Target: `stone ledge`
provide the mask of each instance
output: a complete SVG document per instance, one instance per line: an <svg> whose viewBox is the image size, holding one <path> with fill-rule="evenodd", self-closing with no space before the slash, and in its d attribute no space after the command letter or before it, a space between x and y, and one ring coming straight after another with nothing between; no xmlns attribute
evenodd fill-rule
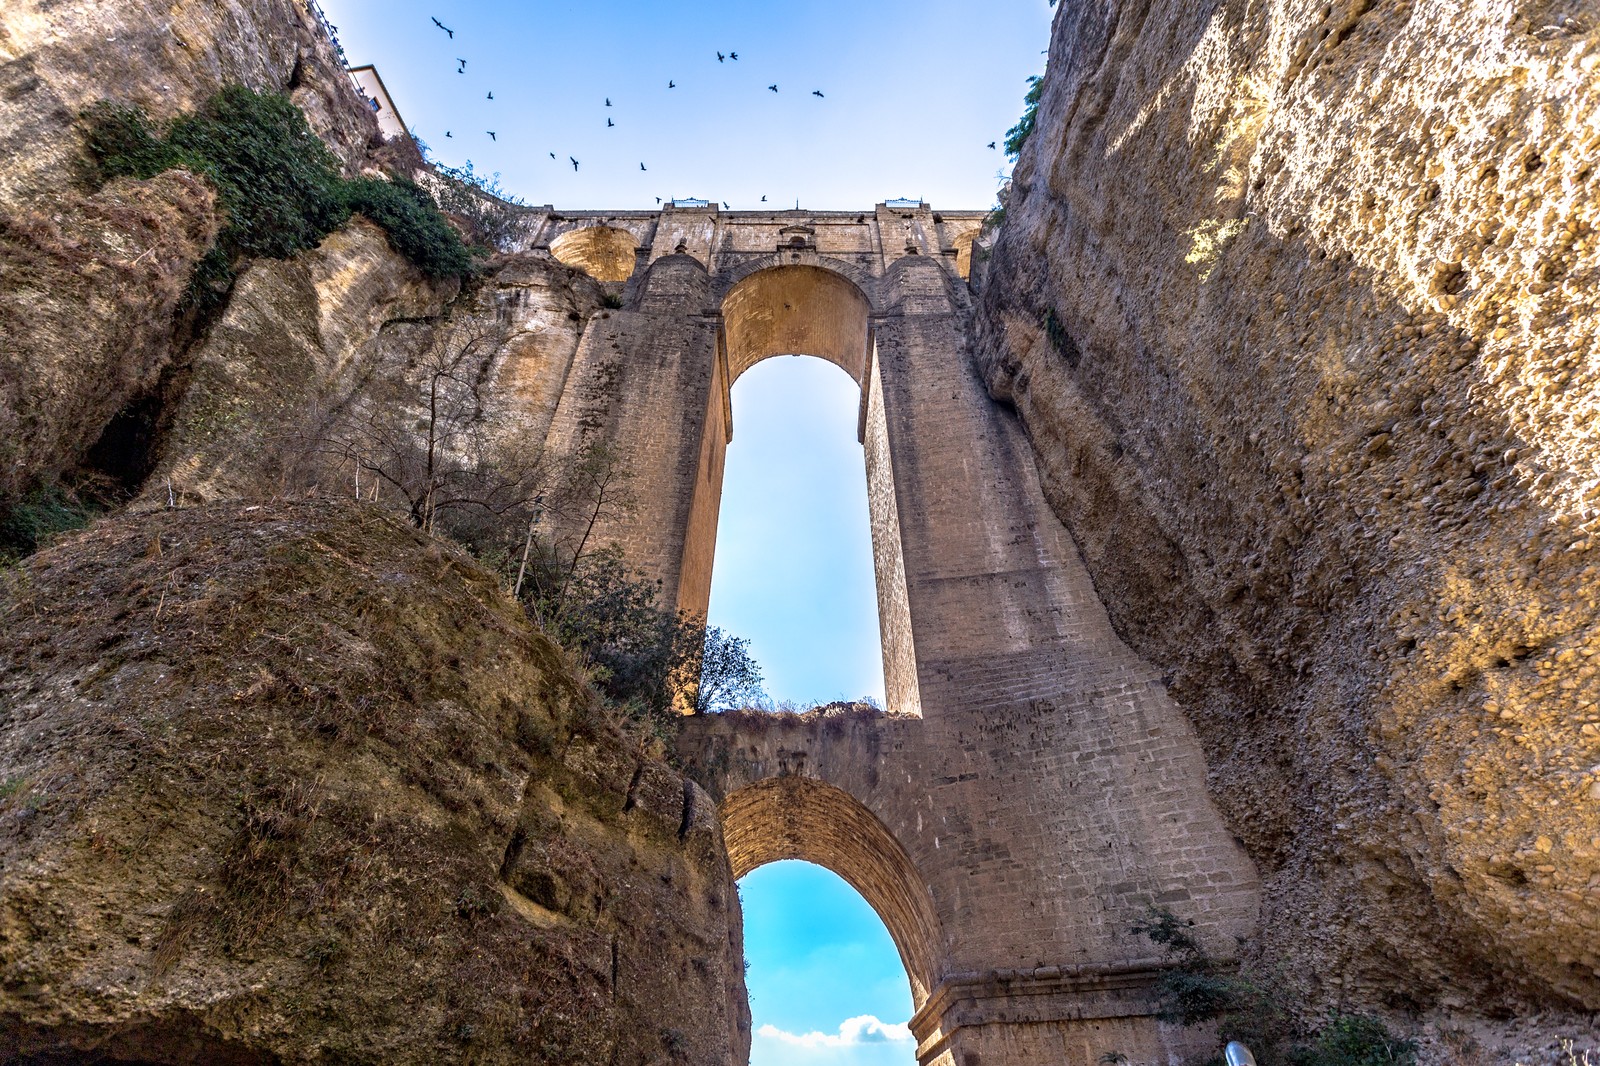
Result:
<svg viewBox="0 0 1600 1066"><path fill-rule="evenodd" d="M960 1029L993 1024L1026 1024L1154 1016L1154 985L1170 966L1157 957L1110 964L1087 964L960 972L943 977L907 1024L918 1039L917 1062L932 1062L949 1048Z"/></svg>

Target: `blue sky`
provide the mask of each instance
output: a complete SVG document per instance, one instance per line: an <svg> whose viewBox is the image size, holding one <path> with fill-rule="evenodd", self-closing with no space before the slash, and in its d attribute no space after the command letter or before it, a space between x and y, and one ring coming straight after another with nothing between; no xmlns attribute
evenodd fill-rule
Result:
<svg viewBox="0 0 1600 1066"><path fill-rule="evenodd" d="M986 148L1020 117L1028 76L1042 72L1052 10L1046 0L876 0L641 2L598 0L530 3L442 0L321 0L353 64L375 63L405 120L441 163L497 174L511 196L568 210L655 208L655 198L713 198L739 210L800 206L820 210L864 210L889 197L921 198L945 210L990 208L1009 165L1002 152ZM883 693L862 454L854 436L859 391L840 370L820 360L779 358L748 371L734 387L735 436L729 451L711 600L711 621L750 640L773 698L807 703ZM779 863L754 871L742 881L754 1027L753 1066L910 1066L915 1052L900 1031L911 1010L907 979L881 922L854 890L830 873L802 863ZM456 33L453 40L430 22L436 16Z"/></svg>
<svg viewBox="0 0 1600 1066"><path fill-rule="evenodd" d="M806 862L788 861L761 867L741 880L750 996L754 1020L751 1066L912 1066L915 1046L904 1026L911 1013L909 982L882 921L855 890L831 872Z"/></svg>
<svg viewBox="0 0 1600 1066"><path fill-rule="evenodd" d="M709 611L710 622L751 641L750 651L762 667L769 696L805 705L868 696L883 702L883 675L867 506L863 450L856 437L860 389L844 370L822 359L778 357L761 362L741 376L733 387L734 434L728 450Z"/></svg>
<svg viewBox="0 0 1600 1066"><path fill-rule="evenodd" d="M407 124L449 165L472 160L479 173L501 172L506 188L528 201L570 209L654 207L654 197L711 197L739 209L799 202L809 208L859 210L890 197L925 198L938 208L981 209L993 205L1005 156L988 149L1020 115L1026 77L1042 71L1051 10L1045 0L980 4L967 0L813 0L801 3L704 0L691 4L593 0L529 3L422 0L322 0L353 64L375 63ZM436 16L456 33L453 40L429 21ZM717 62L716 51L741 57Z"/></svg>

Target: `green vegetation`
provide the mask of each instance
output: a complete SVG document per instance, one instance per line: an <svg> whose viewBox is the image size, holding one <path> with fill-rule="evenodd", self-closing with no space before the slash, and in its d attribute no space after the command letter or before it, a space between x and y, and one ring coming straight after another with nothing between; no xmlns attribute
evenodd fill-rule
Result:
<svg viewBox="0 0 1600 1066"><path fill-rule="evenodd" d="M1025 96L1025 111L1018 123L1007 131L1004 147L1009 157L1016 158L1035 129L1038 109L1042 97L1043 83L1042 77L1036 76L1028 78L1030 88Z"/></svg>
<svg viewBox="0 0 1600 1066"><path fill-rule="evenodd" d="M87 493L80 494L61 484L44 486L10 499L0 499L0 567L10 566L44 547L61 534L83 528L94 518L105 511L109 505Z"/></svg>
<svg viewBox="0 0 1600 1066"><path fill-rule="evenodd" d="M1259 983L1228 971L1209 956L1190 930L1195 923L1177 918L1170 910L1154 908L1130 929L1161 947L1169 965L1158 985L1160 1020L1187 1026L1214 1023L1220 1041L1239 1041L1250 1047L1264 1066L1415 1066L1416 1045L1391 1034L1381 1021L1364 1015L1333 1014L1309 1037L1295 1025L1292 995L1282 982Z"/></svg>
<svg viewBox="0 0 1600 1066"><path fill-rule="evenodd" d="M154 127L140 109L100 103L85 115L87 147L95 163L97 182L123 176L146 179L168 169L184 168L203 175L214 185L228 221L216 244L197 269L191 285L191 299L203 306L213 304L226 292L242 259L284 258L314 246L358 210L387 230L396 248L432 278L463 274L471 270L471 255L428 197L409 182L386 183L368 178L346 181L341 177L338 160L307 126L303 113L285 96L232 85L213 96L200 111L175 118L163 131Z"/></svg>
<svg viewBox="0 0 1600 1066"><path fill-rule="evenodd" d="M434 196L442 210L462 220L468 225L476 242L506 252L527 223L528 215L525 203L505 190L500 184L498 172L486 177L475 172L472 162L468 160L458 169L434 163L434 172L440 180L434 183Z"/></svg>
<svg viewBox="0 0 1600 1066"><path fill-rule="evenodd" d="M408 179L397 177L388 181L372 178L361 178L344 183L344 199L350 210L363 215L386 230L392 247L431 277L464 276L473 269L473 257L457 233L442 216L427 193Z"/></svg>
<svg viewBox="0 0 1600 1066"><path fill-rule="evenodd" d="M548 635L580 657L598 691L629 718L649 724L657 734L669 734L685 709L700 713L722 710L760 696L761 671L748 654L748 642L659 604L659 584L636 577L628 570L621 551L614 544L565 561L552 544L538 544L520 596L533 619Z"/></svg>
<svg viewBox="0 0 1600 1066"><path fill-rule="evenodd" d="M1378 1020L1369 1016L1334 1014L1321 1028L1310 1045L1294 1049L1287 1059L1294 1066L1411 1066L1416 1060L1416 1045L1411 1041L1397 1038Z"/></svg>

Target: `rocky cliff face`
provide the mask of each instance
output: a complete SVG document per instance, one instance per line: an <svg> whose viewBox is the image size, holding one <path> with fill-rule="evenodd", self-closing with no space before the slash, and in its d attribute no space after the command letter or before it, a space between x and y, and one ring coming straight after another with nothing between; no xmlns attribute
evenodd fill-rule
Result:
<svg viewBox="0 0 1600 1066"><path fill-rule="evenodd" d="M464 293L457 281L431 282L390 247L381 229L359 218L312 250L285 261L257 261L240 277L226 307L206 335L186 356L186 374L172 393L159 456L140 505L164 506L169 498L198 502L266 495L354 489L353 464L329 457L341 429L366 403L413 405L427 352L470 349L474 377L481 376L498 407L496 430L540 448L584 324L600 305L599 283L548 258L525 255L497 257Z"/></svg>
<svg viewBox="0 0 1600 1066"><path fill-rule="evenodd" d="M1017 405L1032 436L1052 505L1071 528L1121 633L1164 669L1207 747L1213 790L1267 879L1256 958L1282 965L1318 1004L1511 1010L1600 1004L1600 361L1600 22L1592 3L1501 3L1108 0L1060 6L1037 129L1021 156L982 297L980 352L992 393Z"/></svg>
<svg viewBox="0 0 1600 1066"><path fill-rule="evenodd" d="M305 4L292 0L166 5L143 3L46 3L23 0L0 11L0 254L0 434L0 497L78 470L136 488L163 450L176 405L189 383L194 328L181 299L193 269L223 224L207 183L176 173L88 192L80 116L100 101L143 107L157 122L196 108L227 84L287 93L352 173L387 162L411 164L395 146L381 144L374 118L356 94L331 41ZM368 261L366 279L344 279L359 300L391 264ZM405 266L395 266L389 288L425 288ZM359 345L360 341L335 335L330 344ZM452 292L430 293L435 309ZM340 258L338 240L322 261Z"/></svg>
<svg viewBox="0 0 1600 1066"><path fill-rule="evenodd" d="M613 727L488 573L373 508L301 505L203 507L111 522L37 556L7 578L0 600L0 1056L4 1061L281 1062L742 1063L749 1049L737 897L711 800Z"/></svg>
<svg viewBox="0 0 1600 1066"><path fill-rule="evenodd" d="M295 259L248 263L224 304L203 322L183 308L183 288L223 222L206 183L180 171L89 192L77 184L79 112L101 99L141 105L158 119L195 107L227 83L288 92L352 172L393 158L305 5L290 0L162 5L9 3L0 14L0 337L0 498L75 471L147 486L133 510L253 496L264 502L117 518L5 575L0 620L0 1058L7 1061L743 1063L749 1042L738 903L711 801L616 728L488 574L374 509L284 503L309 491L346 494L333 428L363 411L394 407L383 429L404 425L419 367L434 351L471 345L471 374L513 418L495 428L541 441L583 324L601 300L598 284L544 256L497 257L468 285L428 280L359 218Z"/></svg>
<svg viewBox="0 0 1600 1066"><path fill-rule="evenodd" d="M67 193L50 205L0 212L0 469L0 496L21 491L31 482L53 478L86 458L113 419L135 399L153 392L173 360L173 327L189 275L220 229L211 189L192 175L174 171L145 182L117 181L92 194Z"/></svg>
<svg viewBox="0 0 1600 1066"><path fill-rule="evenodd" d="M358 168L378 133L375 119L359 100L331 43L304 3L293 0L202 0L175 4L136 0L106 3L95 0L11 0L0 12L0 100L0 205L48 201L60 193L83 159L77 124L82 111L103 100L142 107L158 121L194 110L226 84L243 84L257 91L287 92L306 114L311 125L350 166Z"/></svg>

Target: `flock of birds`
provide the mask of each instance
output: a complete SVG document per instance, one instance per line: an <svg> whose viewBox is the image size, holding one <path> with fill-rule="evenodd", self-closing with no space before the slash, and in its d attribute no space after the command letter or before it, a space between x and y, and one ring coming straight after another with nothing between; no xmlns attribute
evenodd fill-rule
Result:
<svg viewBox="0 0 1600 1066"><path fill-rule="evenodd" d="M446 25L437 17L431 17L432 24L439 30L445 32L450 40L454 41L455 31ZM717 50L715 54L718 62L739 61L739 52L730 50L727 54ZM465 75L467 66L467 59L456 57L457 67L456 73ZM580 161L569 154L568 160L576 173L580 167ZM497 131L489 130L485 133L492 141L498 143ZM820 99L826 99L825 94L819 88L810 94ZM779 93L780 89L776 82L767 86L770 92ZM616 124L611 117L606 117L606 128L616 128ZM678 88L674 79L669 79L667 86L668 90ZM452 130L446 130L444 134L446 138L454 139ZM610 108L614 105L608 96L605 100L605 107ZM648 172L645 163L641 161L639 165L640 171ZM487 94L487 99L491 101L495 99L492 89ZM552 151L549 155L551 159L559 161L556 153ZM661 203L661 197L656 197L657 204ZM764 194L761 202L766 202L767 198ZM988 147L995 148L995 144L991 142Z"/></svg>

